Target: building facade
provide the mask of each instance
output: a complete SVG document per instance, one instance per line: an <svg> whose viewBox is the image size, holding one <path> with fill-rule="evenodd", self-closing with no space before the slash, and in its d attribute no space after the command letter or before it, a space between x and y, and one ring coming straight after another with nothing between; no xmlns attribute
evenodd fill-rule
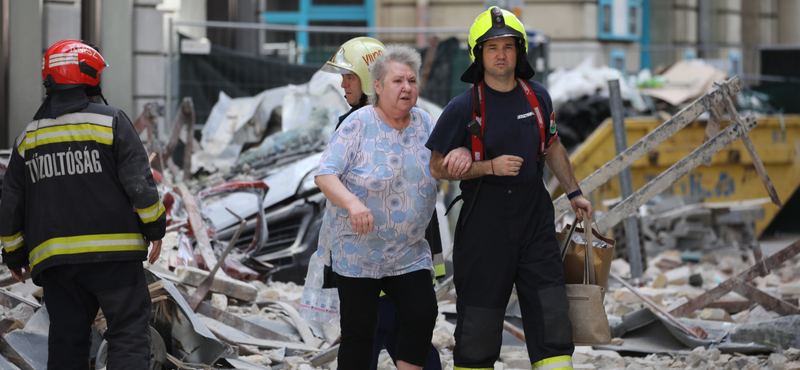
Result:
<svg viewBox="0 0 800 370"><path fill-rule="evenodd" d="M123 109L135 120L146 102L165 104L168 88L176 77L166 57L178 42L177 33L193 39L201 39L242 52L263 55L274 45L292 44L299 56L293 62L317 63L342 41L373 28L406 28L401 32L383 32L372 34L384 41L426 46L434 35L440 40L455 36L466 50L466 31L476 16L490 4L514 6L527 28L547 36L549 41L548 66L570 68L588 59L596 66L608 65L633 74L646 67L656 72L681 59L703 58L755 82L761 69L760 50L778 45L800 45L800 1L790 0L273 0L0 0L0 143L8 145L30 119L43 99L40 59L47 47L57 41L68 38L83 39L97 44L111 66L103 73L102 88L110 103ZM252 30L180 25L170 31L169 19L240 22L277 25L361 27L346 33ZM425 28L436 28L436 33L415 32Z"/></svg>

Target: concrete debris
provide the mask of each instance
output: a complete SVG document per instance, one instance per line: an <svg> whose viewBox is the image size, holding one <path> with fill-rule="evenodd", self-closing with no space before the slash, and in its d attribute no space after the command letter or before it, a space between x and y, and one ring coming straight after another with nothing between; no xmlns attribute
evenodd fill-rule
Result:
<svg viewBox="0 0 800 370"><path fill-rule="evenodd" d="M644 251L649 255L654 256L667 250L691 251L712 250L731 246L739 248L748 246L756 240L755 223L765 218L763 204L768 203L768 199L715 203L703 203L702 199L669 195L660 195L654 198L637 213L643 237ZM624 247L624 238L617 237L617 248ZM616 228L615 235L621 235L621 230ZM673 260L678 267L682 262ZM722 267L721 270L725 271L726 267Z"/></svg>
<svg viewBox="0 0 800 370"><path fill-rule="evenodd" d="M24 326L31 318L35 313L34 309L30 306L25 304L19 304L8 312L4 317L15 320L19 322Z"/></svg>
<svg viewBox="0 0 800 370"><path fill-rule="evenodd" d="M183 175L164 174L163 192L170 228L163 242L161 258L152 265L145 262L153 305L152 321L154 330L165 335L167 368L221 368L307 370L339 368L336 359L341 330L337 322L320 322L300 316L308 258L316 249L316 229L325 200L308 176L318 165L320 151L331 136L337 117L348 110L336 75L320 73L305 85L281 87L250 97L232 99L222 92L202 130L203 136L191 157L190 174L176 192L169 181ZM680 318L681 323L708 331L708 339L698 341L653 311L631 289L671 312L762 263L759 253L745 249L755 242L755 222L764 218L764 200L709 204L699 199L661 195L636 212L648 261L643 278L628 288L611 283L604 302L614 338L608 346L577 347L573 356L574 369L732 369L800 369L800 315L786 314L780 307L796 306L800 293L800 259L786 261L741 280L747 290L751 288L790 306L769 306L770 299L752 299L731 288ZM29 280L26 284L15 284L6 268L0 266L0 369L43 369L47 354L47 309L40 305L44 292ZM442 290L432 344L439 350L443 370L454 370L455 291L452 287ZM576 70L551 72L551 93L555 106L570 104L588 91L594 94L608 84L586 79L585 72L593 70L586 62ZM246 219L246 228L211 286L212 295L193 312L186 303L194 288L206 277L238 225L223 208L228 207ZM507 333L495 369L531 369L525 344ZM610 270L619 277L630 278L631 267L627 260L615 259ZM637 111L645 105L638 92L622 90ZM396 368L385 349L378 360L378 369ZM173 171L177 166L169 156L164 171ZM440 107L424 106L437 119ZM618 251L624 248L624 238L616 237ZM620 353L641 353L640 357L623 357ZM509 318L520 313L510 309Z"/></svg>
<svg viewBox="0 0 800 370"><path fill-rule="evenodd" d="M228 298L226 295L218 293L212 293L212 297L211 302L212 306L213 306L223 311L227 309L228 305Z"/></svg>
<svg viewBox="0 0 800 370"><path fill-rule="evenodd" d="M221 293L227 296L240 300L250 302L255 301L258 295L257 289L250 284L219 274L216 275L210 289L212 292ZM178 266L174 271L182 283L192 286L197 286L204 278L208 276L208 271L203 270L187 266Z"/></svg>
<svg viewBox="0 0 800 370"><path fill-rule="evenodd" d="M730 316L727 312L721 309L710 308L704 308L698 317L703 320L720 321L731 322L733 321Z"/></svg>

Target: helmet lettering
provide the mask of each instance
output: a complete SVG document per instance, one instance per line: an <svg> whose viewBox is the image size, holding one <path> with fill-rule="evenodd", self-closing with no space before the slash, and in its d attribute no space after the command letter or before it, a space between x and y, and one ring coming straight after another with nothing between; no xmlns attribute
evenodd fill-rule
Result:
<svg viewBox="0 0 800 370"><path fill-rule="evenodd" d="M373 62L381 55L383 51L382 50L378 50L378 51L362 56L362 59L367 65L368 66Z"/></svg>

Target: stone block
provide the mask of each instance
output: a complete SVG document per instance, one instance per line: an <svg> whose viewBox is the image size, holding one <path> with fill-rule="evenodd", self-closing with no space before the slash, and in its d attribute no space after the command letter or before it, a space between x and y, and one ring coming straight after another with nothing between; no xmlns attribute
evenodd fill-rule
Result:
<svg viewBox="0 0 800 370"><path fill-rule="evenodd" d="M140 97L158 97L163 96L165 90L164 83L165 57L160 55L136 55L134 58L135 79L136 77L134 95Z"/></svg>
<svg viewBox="0 0 800 370"><path fill-rule="evenodd" d="M600 369L624 369L625 365L624 361L621 355L615 351L599 350L594 350L589 353L590 358L586 363L591 364Z"/></svg>
<svg viewBox="0 0 800 370"><path fill-rule="evenodd" d="M704 308L700 314L700 319L712 321L716 321L733 322L733 321L729 314L725 310L716 308Z"/></svg>
<svg viewBox="0 0 800 370"><path fill-rule="evenodd" d="M212 297L211 302L212 306L221 310L226 310L228 306L228 298L226 295L218 293L212 293Z"/></svg>
<svg viewBox="0 0 800 370"><path fill-rule="evenodd" d="M64 3L44 3L43 21L42 23L45 34L44 49L58 41L69 39L81 39L81 7ZM97 40L86 40L96 44Z"/></svg>
<svg viewBox="0 0 800 370"><path fill-rule="evenodd" d="M800 296L800 281L795 281L797 282L778 284L778 293L781 295Z"/></svg>
<svg viewBox="0 0 800 370"><path fill-rule="evenodd" d="M163 22L163 13L155 8L145 7L136 7L134 10L135 34L134 52L142 52L161 53L164 51Z"/></svg>
<svg viewBox="0 0 800 370"><path fill-rule="evenodd" d="M618 316L622 316L629 313L633 312L635 309L632 307L628 305L622 304L619 304L615 305L611 313L612 314Z"/></svg>
<svg viewBox="0 0 800 370"><path fill-rule="evenodd" d="M752 282L755 283L756 287L760 289L763 289L767 287L776 287L780 285L781 281L780 277L773 272L764 277L758 276L753 279Z"/></svg>
<svg viewBox="0 0 800 370"><path fill-rule="evenodd" d="M789 362L784 355L776 353L771 353L767 361L767 367L774 370L783 370L784 365Z"/></svg>
<svg viewBox="0 0 800 370"><path fill-rule="evenodd" d="M800 350L796 348L790 348L786 350L782 353L786 356L789 361L796 361L800 359Z"/></svg>
<svg viewBox="0 0 800 370"><path fill-rule="evenodd" d="M257 289L248 283L233 279L222 274L217 273L210 288L210 292L220 293L232 298L244 301L251 302L257 298L258 293ZM177 266L175 272L181 282L191 286L197 286L210 273L207 271L196 268L184 266Z"/></svg>
<svg viewBox="0 0 800 370"><path fill-rule="evenodd" d="M626 288L621 288L614 292L614 297L618 302L626 304L637 303L644 303L641 299L628 289ZM657 304L661 304L663 298L663 294L662 290L643 287L645 288L637 289L640 293L644 295Z"/></svg>
<svg viewBox="0 0 800 370"><path fill-rule="evenodd" d="M611 261L611 271L622 277L629 277L631 269L629 263L623 259L618 258Z"/></svg>
<svg viewBox="0 0 800 370"><path fill-rule="evenodd" d="M659 268L663 271L671 270L682 265L683 263L681 259L679 254L673 253L668 252L657 257L653 264L655 266Z"/></svg>
<svg viewBox="0 0 800 370"><path fill-rule="evenodd" d="M721 357L721 351L717 348L711 348L707 350L706 351L706 357L708 361L718 361Z"/></svg>
<svg viewBox="0 0 800 370"><path fill-rule="evenodd" d="M689 278L692 274L691 270L689 266L682 266L666 272L664 274L667 280L668 284L679 285L688 283Z"/></svg>
<svg viewBox="0 0 800 370"><path fill-rule="evenodd" d="M693 349L689 355L685 358L684 363L689 367L694 367L698 365L707 361L705 348L701 346Z"/></svg>
<svg viewBox="0 0 800 370"><path fill-rule="evenodd" d="M686 297L678 297L678 298L668 304L666 308L666 311L671 311L680 306L681 306L689 301Z"/></svg>
<svg viewBox="0 0 800 370"><path fill-rule="evenodd" d="M800 370L800 362L793 361L795 362L790 362L782 365L782 370Z"/></svg>
<svg viewBox="0 0 800 370"><path fill-rule="evenodd" d="M739 323L755 323L764 321L771 320L780 316L778 313L766 310L766 309L759 305L754 308L747 313Z"/></svg>
<svg viewBox="0 0 800 370"><path fill-rule="evenodd" d="M20 303L11 310L9 312L6 316L7 317L18 321L24 325L30 320L33 316L35 312L33 308L26 304Z"/></svg>
<svg viewBox="0 0 800 370"><path fill-rule="evenodd" d="M665 275L663 273L659 273L652 283L652 288L662 288L666 287L667 283L667 279Z"/></svg>
<svg viewBox="0 0 800 370"><path fill-rule="evenodd" d="M508 369L531 369L531 364L529 358L522 358L512 357L510 358L503 358L503 362Z"/></svg>

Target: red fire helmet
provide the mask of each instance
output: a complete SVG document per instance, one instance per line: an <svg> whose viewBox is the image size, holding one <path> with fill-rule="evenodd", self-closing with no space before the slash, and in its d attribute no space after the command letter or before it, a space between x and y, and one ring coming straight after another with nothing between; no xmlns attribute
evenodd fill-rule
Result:
<svg viewBox="0 0 800 370"><path fill-rule="evenodd" d="M100 72L108 65L98 51L93 45L77 40L62 40L52 45L46 52L43 58L42 71L42 77L46 87L48 76L51 76L53 83L60 85L87 85L94 86L98 85Z"/></svg>

